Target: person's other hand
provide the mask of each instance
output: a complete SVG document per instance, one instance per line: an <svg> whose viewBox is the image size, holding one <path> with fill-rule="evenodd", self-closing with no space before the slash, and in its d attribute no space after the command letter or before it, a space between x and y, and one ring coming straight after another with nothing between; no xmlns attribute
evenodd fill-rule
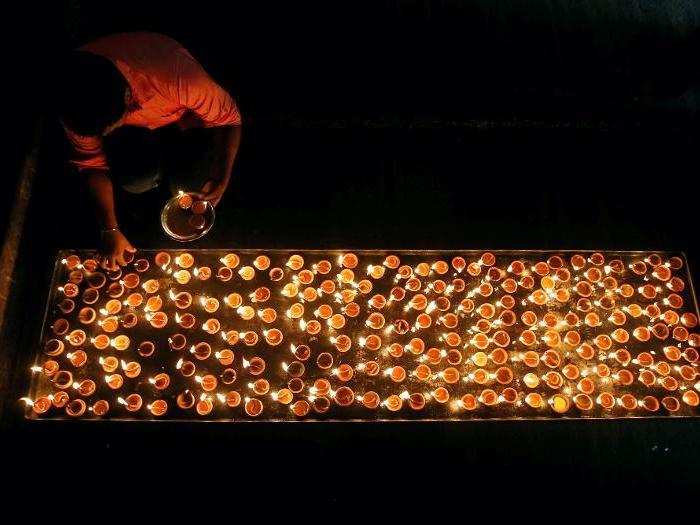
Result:
<svg viewBox="0 0 700 525"><path fill-rule="evenodd" d="M100 265L107 270L115 270L120 266L124 266L128 263L125 257L125 252L134 253L136 250L130 243L126 237L118 229L103 232L102 237L102 248L100 256Z"/></svg>
<svg viewBox="0 0 700 525"><path fill-rule="evenodd" d="M207 181L202 187L199 196L200 199L209 201L212 206L216 207L220 201L228 185L228 179L222 180L212 180Z"/></svg>

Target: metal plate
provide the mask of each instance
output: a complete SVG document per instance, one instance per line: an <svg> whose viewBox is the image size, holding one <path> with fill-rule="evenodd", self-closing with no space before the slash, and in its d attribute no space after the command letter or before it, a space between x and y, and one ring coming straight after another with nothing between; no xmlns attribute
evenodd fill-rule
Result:
<svg viewBox="0 0 700 525"><path fill-rule="evenodd" d="M107 275L95 304L85 304L85 291L99 284L101 271L90 267L91 252L62 252L57 260L27 405L26 417L38 419L70 418L68 407L82 419L241 421L355 421L666 417L696 416L699 384L697 305L684 256L658 252L452 251L377 251L239 250L226 261L227 250L190 251L140 251L121 275ZM137 351L143 341L153 341L155 351L148 357ZM74 291L75 308L65 314L59 306ZM202 327L210 319L217 319L221 329L209 334ZM226 283L216 274L228 263L234 270ZM192 294L192 305L175 304L179 292ZM180 327L186 312L197 318L192 328ZM105 379L119 373L123 384L112 389ZM208 313L204 306L207 298L218 299L219 308ZM178 407L178 395L195 400L192 408ZM172 349L175 333L187 338L183 348ZM199 343L209 343L211 355L193 353ZM157 389L157 374L168 374L168 387ZM52 340L63 351L47 356L46 345ZM234 353L230 365L219 360L224 349ZM151 325L164 313L168 321L162 329ZM274 309L277 319L266 323L264 309ZM153 279L159 289L148 294L143 285ZM242 305L229 306L231 293L240 295ZM155 264L158 253L170 256L168 264ZM122 285L126 289L108 305L110 285L115 296ZM73 330L85 331L85 342L70 336ZM117 369L107 373L108 358L116 358ZM186 362L192 362L197 370L185 378ZM119 335L129 337L125 349L119 350ZM258 359L264 360L265 369L255 376ZM66 406L55 407L62 395L70 400ZM149 263L146 271L136 269L140 259ZM141 370L133 378L126 377L130 367ZM211 269L211 277L203 281L204 267ZM107 348L95 348L106 335ZM190 272L190 282L176 282ZM308 357L299 354L308 346Z"/></svg>
<svg viewBox="0 0 700 525"><path fill-rule="evenodd" d="M161 224L164 231L169 237L180 242L189 242L200 238L207 234L213 225L215 220L215 214L214 207L207 201L199 201L204 203L205 207L203 212L196 214L192 212L193 206L191 203L186 209L178 204L183 195L189 195L195 198L191 200L196 202L195 194L185 194L182 192L167 201L161 213ZM191 220L198 220L202 221L198 226L194 226Z"/></svg>

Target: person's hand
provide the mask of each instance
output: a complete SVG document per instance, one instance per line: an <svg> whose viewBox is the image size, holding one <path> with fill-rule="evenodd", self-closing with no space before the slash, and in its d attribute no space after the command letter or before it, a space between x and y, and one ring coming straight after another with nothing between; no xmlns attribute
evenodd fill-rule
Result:
<svg viewBox="0 0 700 525"><path fill-rule="evenodd" d="M200 191L199 199L208 201L212 206L216 207L220 201L228 185L229 179L219 180L210 179L202 187Z"/></svg>
<svg viewBox="0 0 700 525"><path fill-rule="evenodd" d="M115 270L120 266L124 266L128 263L125 257L125 252L134 253L136 250L130 243L126 237L122 234L120 230L116 229L102 232L102 247L100 257L100 265L107 270Z"/></svg>

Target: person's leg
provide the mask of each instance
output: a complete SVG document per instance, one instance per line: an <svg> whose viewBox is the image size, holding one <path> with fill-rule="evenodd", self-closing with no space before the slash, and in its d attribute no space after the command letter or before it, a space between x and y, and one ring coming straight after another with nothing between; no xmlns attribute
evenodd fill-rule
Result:
<svg viewBox="0 0 700 525"><path fill-rule="evenodd" d="M161 170L173 195L179 191L198 192L210 176L215 154L214 145L215 145L213 129L196 129L182 130L170 126L165 132L162 146Z"/></svg>
<svg viewBox="0 0 700 525"><path fill-rule="evenodd" d="M160 162L161 156L161 139L159 130L153 131L144 128L124 127L116 130L105 137L104 146L110 168L110 175L113 183L118 219L121 227L129 239L137 245L144 242L155 234L159 225L159 213L166 198L151 189L160 188L161 174Z"/></svg>
<svg viewBox="0 0 700 525"><path fill-rule="evenodd" d="M161 180L160 160L161 156L161 141L158 132L136 127L122 127L115 130L104 139L104 147L110 167L110 176L115 186L120 187L127 192L137 194L143 193L157 187Z"/></svg>

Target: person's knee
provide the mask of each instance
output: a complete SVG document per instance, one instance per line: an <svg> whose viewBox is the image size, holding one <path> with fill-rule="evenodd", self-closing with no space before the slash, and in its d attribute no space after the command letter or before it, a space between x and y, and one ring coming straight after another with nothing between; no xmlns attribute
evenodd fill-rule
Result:
<svg viewBox="0 0 700 525"><path fill-rule="evenodd" d="M161 181L161 176L158 170L139 176L122 178L119 182L120 187L129 193L138 194L144 193L158 187Z"/></svg>

